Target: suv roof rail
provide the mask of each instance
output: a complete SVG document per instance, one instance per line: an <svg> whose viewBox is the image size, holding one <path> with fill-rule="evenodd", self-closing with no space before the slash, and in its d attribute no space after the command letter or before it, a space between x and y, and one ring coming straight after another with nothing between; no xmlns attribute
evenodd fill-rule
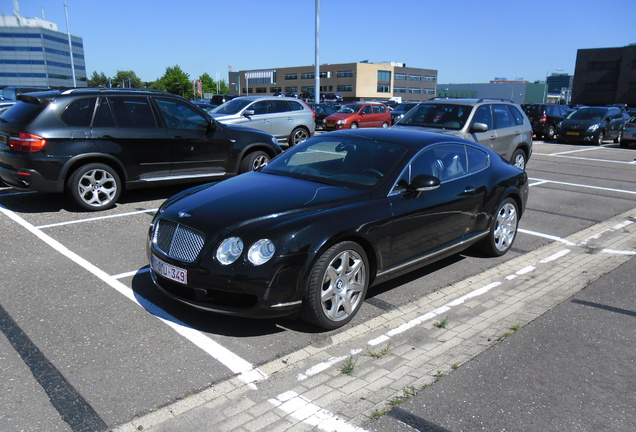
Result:
<svg viewBox="0 0 636 432"><path fill-rule="evenodd" d="M512 100L503 98L481 98L476 102L481 103L479 102L490 101L500 101L514 103Z"/></svg>
<svg viewBox="0 0 636 432"><path fill-rule="evenodd" d="M62 94L83 93L81 92L92 93L117 92L138 92L162 94L172 94L166 91L162 90L155 89L127 88L119 88L97 87L76 87L74 88L67 88L62 91Z"/></svg>

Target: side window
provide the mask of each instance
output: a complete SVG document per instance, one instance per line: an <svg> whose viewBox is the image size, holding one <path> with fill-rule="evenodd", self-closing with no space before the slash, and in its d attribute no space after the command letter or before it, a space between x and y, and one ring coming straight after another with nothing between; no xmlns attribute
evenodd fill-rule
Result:
<svg viewBox="0 0 636 432"><path fill-rule="evenodd" d="M493 122L490 105L487 104L477 107L475 114L473 118L473 123L477 122L486 124L488 126L488 130L493 130Z"/></svg>
<svg viewBox="0 0 636 432"><path fill-rule="evenodd" d="M95 105L96 97L87 98L76 100L69 104L63 112L61 116L62 121L68 126L81 127L90 127L92 117Z"/></svg>
<svg viewBox="0 0 636 432"><path fill-rule="evenodd" d="M99 103L97 112L93 126L98 128L109 127L115 127L115 121L108 102L107 98L100 98L100 103Z"/></svg>
<svg viewBox="0 0 636 432"><path fill-rule="evenodd" d="M374 105L373 108L373 112L377 114L380 113L384 113L385 111L385 107L380 105Z"/></svg>
<svg viewBox="0 0 636 432"><path fill-rule="evenodd" d="M293 111L301 111L305 109L303 104L297 101L288 101ZM321 108L324 112L324 109L320 107L320 110ZM319 108L318 106L315 108Z"/></svg>
<svg viewBox="0 0 636 432"><path fill-rule="evenodd" d="M367 105L365 105L362 110L362 113L365 114L371 114L372 112L371 106Z"/></svg>
<svg viewBox="0 0 636 432"><path fill-rule="evenodd" d="M115 117L118 126L124 128L156 128L157 126L152 110L146 97L115 97L108 97L110 105Z"/></svg>
<svg viewBox="0 0 636 432"><path fill-rule="evenodd" d="M269 112L268 101L264 100L262 101L258 101L249 106L248 109L254 110L254 114L257 115L266 114Z"/></svg>
<svg viewBox="0 0 636 432"><path fill-rule="evenodd" d="M209 124L206 118L182 101L174 99L170 99L156 98L156 102L168 128L176 129L207 130Z"/></svg>
<svg viewBox="0 0 636 432"><path fill-rule="evenodd" d="M273 113L287 112L291 110L289 102L285 100L271 100L270 103L270 111Z"/></svg>
<svg viewBox="0 0 636 432"><path fill-rule="evenodd" d="M487 167L489 163L489 155L482 150L471 146L466 146L466 150L468 163L467 171L470 173L473 173Z"/></svg>
<svg viewBox="0 0 636 432"><path fill-rule="evenodd" d="M424 174L431 175L438 178L443 181L467 174L467 165L465 145L461 144L444 144L438 145L419 154L411 163L411 179L418 175Z"/></svg>
<svg viewBox="0 0 636 432"><path fill-rule="evenodd" d="M511 117L506 105L502 104L494 104L493 107L494 123L494 128L499 129L510 127L514 125Z"/></svg>
<svg viewBox="0 0 636 432"><path fill-rule="evenodd" d="M508 105L509 112L514 125L523 125L524 121L524 118L522 113L517 107L512 105Z"/></svg>

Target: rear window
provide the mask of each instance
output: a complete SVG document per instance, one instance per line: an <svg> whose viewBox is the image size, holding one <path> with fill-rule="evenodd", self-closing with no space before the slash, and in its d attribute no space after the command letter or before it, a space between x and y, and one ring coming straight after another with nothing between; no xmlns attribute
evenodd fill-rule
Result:
<svg viewBox="0 0 636 432"><path fill-rule="evenodd" d="M15 105L0 115L0 120L4 123L10 123L18 127L23 127L29 123L41 112L42 112L45 106L41 104L37 104L18 101Z"/></svg>

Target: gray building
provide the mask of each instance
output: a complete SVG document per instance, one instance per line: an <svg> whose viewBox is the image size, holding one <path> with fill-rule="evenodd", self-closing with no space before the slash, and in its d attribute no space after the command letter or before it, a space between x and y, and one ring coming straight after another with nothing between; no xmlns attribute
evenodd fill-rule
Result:
<svg viewBox="0 0 636 432"><path fill-rule="evenodd" d="M439 84L437 89L438 97L447 98L497 98L510 100L518 104L531 103L544 103L546 95L546 83L531 83L527 81L519 80L494 80L489 83L444 84Z"/></svg>
<svg viewBox="0 0 636 432"><path fill-rule="evenodd" d="M70 36L71 41L69 45L69 36L65 33L58 31L57 24L38 18L25 18L20 16L16 1L13 16L0 15L0 89L8 86L42 88L71 87L87 87L87 80L82 37ZM72 45L72 59L70 47Z"/></svg>

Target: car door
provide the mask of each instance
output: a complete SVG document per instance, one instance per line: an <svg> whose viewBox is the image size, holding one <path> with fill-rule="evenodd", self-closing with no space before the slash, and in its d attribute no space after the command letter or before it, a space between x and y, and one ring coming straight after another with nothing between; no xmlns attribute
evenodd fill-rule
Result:
<svg viewBox="0 0 636 432"><path fill-rule="evenodd" d="M456 143L446 143L423 150L415 157L400 178L391 194L390 199L394 219L392 228L393 238L391 250L391 266L397 266L429 252L443 248L458 241L467 234L473 231L477 217L481 211L481 205L485 191L468 172L467 158L465 145ZM422 174L431 175L440 179L440 186L436 189L415 194L407 192L405 188L415 177Z"/></svg>
<svg viewBox="0 0 636 432"><path fill-rule="evenodd" d="M359 110L360 118L360 127L371 127L375 126L374 116L372 108L370 105L364 105L360 111Z"/></svg>
<svg viewBox="0 0 636 432"><path fill-rule="evenodd" d="M227 139L217 134L217 128L212 127L209 119L192 105L183 100L160 97L156 97L155 102L166 129L171 151L171 167L170 172L171 178L180 178L211 177L223 175L227 170L227 163L230 144Z"/></svg>
<svg viewBox="0 0 636 432"><path fill-rule="evenodd" d="M242 112L243 114L239 120L231 122L234 124L257 129L271 134L270 110L269 101L265 99L261 100L258 100L247 106ZM252 111L254 113L246 114L247 111Z"/></svg>
<svg viewBox="0 0 636 432"><path fill-rule="evenodd" d="M147 181L155 178L168 176L170 172L171 158L170 142L164 129L159 126L147 96L108 96L110 97L99 97L91 131L91 137L100 151L114 156L121 161L127 173L128 181Z"/></svg>
<svg viewBox="0 0 636 432"><path fill-rule="evenodd" d="M279 138L287 138L291 132L294 126L294 120L289 101L282 99L269 100L269 107L270 113L269 115L270 129L269 133Z"/></svg>
<svg viewBox="0 0 636 432"><path fill-rule="evenodd" d="M607 113L608 117L607 130L606 134L606 138L611 139L617 138L623 125L624 121L623 117L619 108L610 108Z"/></svg>

